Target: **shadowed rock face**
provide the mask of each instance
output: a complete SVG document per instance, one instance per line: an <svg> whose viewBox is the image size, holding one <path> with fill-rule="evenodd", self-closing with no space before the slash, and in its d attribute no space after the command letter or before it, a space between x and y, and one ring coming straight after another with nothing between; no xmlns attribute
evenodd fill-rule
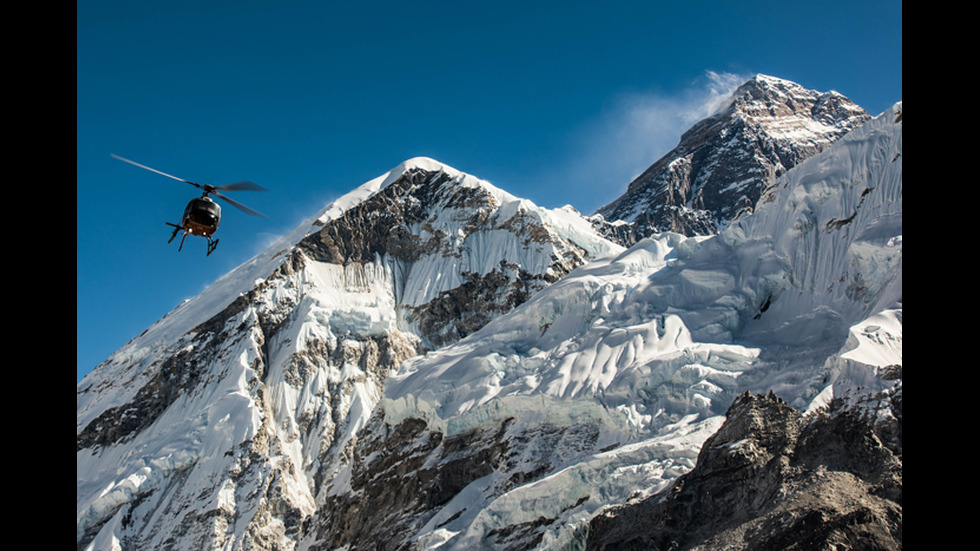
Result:
<svg viewBox="0 0 980 551"><path fill-rule="evenodd" d="M492 479L482 491L485 497L499 496L519 485L528 484L552 473L554 456L573 455L594 451L599 427L592 423L569 426L542 424L531 430L512 431L516 419L508 418L459 434L448 436L428 426L424 419L410 418L395 425L386 424L380 412L359 437L350 462L349 486L342 491L327 491L318 516L309 523L318 549L357 549L402 550L415 549L411 537L465 488L481 478ZM541 517L538 521L487 534L485 543L495 549L531 549L542 537L537 528L550 524L554 520Z"/></svg>
<svg viewBox="0 0 980 551"><path fill-rule="evenodd" d="M771 394L767 396L743 394L730 406L724 426L704 444L695 469L678 479L670 490L637 503L612 508L592 520L587 549L599 550L628 549L662 550L709 549L783 550L788 549L901 549L902 539L901 388L881 401L893 414L887 423L877 422L857 408L829 410L808 419Z"/></svg>
<svg viewBox="0 0 980 551"><path fill-rule="evenodd" d="M479 188L467 188L451 185L452 177L445 173L432 173L418 168L404 173L400 178L370 198L328 223L318 232L309 236L300 243L299 247L310 254L314 260L336 264L373 262L377 255L386 255L409 262L438 251L445 244L437 233L425 238L410 230L411 226L423 224L435 209L467 205L472 207L472 223L477 223L481 214L492 206L492 198ZM441 189L447 194L442 197L436 196Z"/></svg>
<svg viewBox="0 0 980 551"><path fill-rule="evenodd" d="M526 211L519 210L511 216L499 216L500 205L492 193L483 187L462 185L450 174L413 168L373 196L303 240L299 246L311 259L334 264L368 263L383 257L410 270L415 263L434 257L460 257L474 252L467 240L476 233L507 232L523 247L536 250L551 258L545 271L535 271L516 262L500 259L492 270L485 273L462 271L460 285L443 291L422 304L400 304L407 319L417 326L428 343L437 347L453 342L475 331L497 316L526 301L532 294L557 280L587 260L585 251L573 243L557 236ZM447 231L446 219L451 220L454 232Z"/></svg>
<svg viewBox="0 0 980 551"><path fill-rule="evenodd" d="M623 196L598 211L597 224L608 236L626 245L657 232L672 231L688 235L711 235L717 233L735 219L752 211L767 184L870 118L866 112L836 92L821 93L807 90L793 83L760 75L739 87L726 108L698 123L683 135L677 147L655 163L631 183ZM618 220L629 222L626 227L609 224Z"/></svg>

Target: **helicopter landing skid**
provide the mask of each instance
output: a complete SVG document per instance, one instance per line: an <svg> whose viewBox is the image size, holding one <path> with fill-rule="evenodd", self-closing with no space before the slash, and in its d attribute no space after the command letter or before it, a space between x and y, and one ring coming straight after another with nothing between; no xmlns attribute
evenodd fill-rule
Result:
<svg viewBox="0 0 980 551"><path fill-rule="evenodd" d="M218 244L219 239L213 239L209 236L204 236L208 238L207 252L206 256L208 256L214 251ZM167 222L166 224L174 228L170 238L167 243L171 243L174 239L179 231L183 229L181 226ZM182 238L177 251L181 251L187 232L185 231L182 236Z"/></svg>
<svg viewBox="0 0 980 551"><path fill-rule="evenodd" d="M179 226L175 224L169 223L165 223L168 225L173 227L174 229L172 234L169 240L168 239L168 244L173 241L177 234L181 229L181 226Z"/></svg>

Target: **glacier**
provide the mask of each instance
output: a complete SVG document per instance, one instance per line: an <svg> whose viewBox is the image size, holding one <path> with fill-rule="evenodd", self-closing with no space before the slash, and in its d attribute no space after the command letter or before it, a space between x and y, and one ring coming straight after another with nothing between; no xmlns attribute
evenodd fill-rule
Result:
<svg viewBox="0 0 980 551"><path fill-rule="evenodd" d="M702 442L722 424L725 411L739 393L773 391L800 411L816 411L835 398L855 400L891 386L883 370L902 363L902 226L902 152L901 103L777 180L765 193L758 209L710 239L666 233L646 238L624 252L588 263L459 343L406 361L386 386L382 405L390 425L417 416L449 436L510 417L526 428L543 423L573 425L592 418L605 428L597 447L627 445L575 461L550 476L487 501L451 503L421 531L417 541L441 549L475 549L493 531L547 517L565 529L547 532L540 549L575 547L576 529L608 502L622 503L663 490L672 478L689 467Z"/></svg>
<svg viewBox="0 0 980 551"><path fill-rule="evenodd" d="M559 399L600 397L606 407L634 406L639 387L655 380L691 381L678 396L685 410L703 404L711 412L712 395L721 393L720 408L728 407L731 392L774 388L796 406L805 409L829 386L805 359L797 366L793 356L806 347L854 345L865 330L851 328L877 315L893 320L873 325L900 341L900 314L901 306L901 139L886 113L773 184L757 210L714 237L690 237L669 233L647 238L622 253L589 262L461 342L407 361L386 385L386 401L427 402L417 406L449 420L498 397L542 394ZM901 346L882 357L900 362ZM774 381L800 377L808 380L773 386ZM850 351L848 358L866 357L870 353ZM866 337L859 344L872 346Z"/></svg>

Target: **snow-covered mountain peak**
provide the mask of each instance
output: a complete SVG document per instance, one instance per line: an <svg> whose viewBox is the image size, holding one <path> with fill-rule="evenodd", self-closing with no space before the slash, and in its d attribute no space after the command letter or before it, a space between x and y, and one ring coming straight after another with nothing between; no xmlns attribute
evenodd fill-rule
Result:
<svg viewBox="0 0 980 551"><path fill-rule="evenodd" d="M461 190L452 188L470 189L470 193L481 193L487 206L493 208L506 207L505 213L513 213L519 210L531 211L538 210L532 202L519 198L484 180L459 170L449 165L428 157L416 157L403 161L385 173L363 184L329 205L315 218L314 225L321 226L338 217L381 191L413 174L440 175L439 184L447 196L437 197L435 193L428 197L426 207L436 207L435 201L442 201L444 205L453 205L453 200L447 197L455 194L458 200ZM408 192L413 193L420 183L416 182Z"/></svg>
<svg viewBox="0 0 980 551"><path fill-rule="evenodd" d="M362 202L399 179L406 173L415 170L422 170L435 173L442 172L456 177L462 174L455 169L428 157L414 157L401 162L390 170L362 184L328 205L321 213L314 217L314 225L321 226L329 221L342 216L344 212Z"/></svg>
<svg viewBox="0 0 980 551"><path fill-rule="evenodd" d="M222 477L226 485L257 485L268 491L284 493L276 502L304 517L313 511L313 484L307 477L327 476L323 468L340 458L371 415L386 378L403 360L471 333L588 260L623 249L599 236L582 216L570 209L546 210L475 177L426 157L404 162L337 199L279 241L180 306L114 354L77 385L79 499L78 526L80 539L99 530L120 507L137 507L147 494L157 508L167 478L181 472L191 480L176 500L190 511L210 504L197 502L197 487ZM253 463L252 446L277 449ZM143 535L156 546L169 535L162 531ZM266 499L260 493L242 501Z"/></svg>
<svg viewBox="0 0 980 551"><path fill-rule="evenodd" d="M632 182L623 196L599 210L594 220L609 235L628 245L645 236L664 231L673 231L690 235L712 235L722 230L736 218L752 211L764 187L804 159L815 154L869 118L865 111L840 94L812 91L792 82L758 74L737 88L717 112L699 122L681 136L678 146L652 165Z"/></svg>
<svg viewBox="0 0 980 551"><path fill-rule="evenodd" d="M424 156L419 156L408 159L404 161L391 170L388 174L401 174L413 168L422 169L431 172L446 172L457 175L462 173L458 170L432 158Z"/></svg>
<svg viewBox="0 0 980 551"><path fill-rule="evenodd" d="M793 82L760 74L743 84L733 93L730 109L748 121L766 128L767 133L777 140L791 140L798 142L824 143L835 139L841 129L850 130L854 125L853 120L864 120L868 117L865 111L842 95L834 91L824 92L811 91Z"/></svg>

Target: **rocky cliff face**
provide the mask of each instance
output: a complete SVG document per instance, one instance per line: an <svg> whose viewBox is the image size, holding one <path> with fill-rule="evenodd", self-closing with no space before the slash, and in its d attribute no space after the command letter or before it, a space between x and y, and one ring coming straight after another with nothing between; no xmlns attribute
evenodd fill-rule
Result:
<svg viewBox="0 0 980 551"><path fill-rule="evenodd" d="M623 196L598 211L595 221L608 235L627 245L654 233L672 231L688 235L713 235L737 218L753 211L763 189L776 178L869 119L868 113L837 92L818 93L784 80L759 75L738 87L724 108L695 125L683 135L677 147L655 163L632 182Z"/></svg>
<svg viewBox="0 0 980 551"><path fill-rule="evenodd" d="M523 486L531 484L552 473L557 458L578 457L595 451L600 429L594 422L567 427L543 423L530 430L511 416L456 434L448 434L418 418L409 418L393 425L385 422L381 415L369 424L360 436L347 470L324 493L317 517L310 522L309 547L317 549L368 549L387 550L424 548L446 537L440 530L465 516L471 516L478 511L456 510L452 504L468 492L477 492L481 500L496 500ZM536 515L527 521L483 534L474 548L515 549L532 549L540 543L546 530L563 524L557 519Z"/></svg>
<svg viewBox="0 0 980 551"><path fill-rule="evenodd" d="M463 184L461 175L412 167L387 186L304 239L296 248L314 261L340 265L373 263L378 258L395 267L395 297L405 317L429 345L440 346L464 337L498 315L526 301L535 292L557 280L598 253L613 250L614 246L586 233L561 235L561 228L528 203L504 195L490 185ZM452 283L439 282L441 276Z"/></svg>
<svg viewBox="0 0 980 551"><path fill-rule="evenodd" d="M900 384L892 391L873 397L874 403L852 408L839 403L806 417L773 395L742 395L731 405L724 425L704 444L696 466L666 491L633 504L612 508L591 520L587 549L604 550L623 549L672 550L715 549L745 550L902 549L902 401Z"/></svg>

